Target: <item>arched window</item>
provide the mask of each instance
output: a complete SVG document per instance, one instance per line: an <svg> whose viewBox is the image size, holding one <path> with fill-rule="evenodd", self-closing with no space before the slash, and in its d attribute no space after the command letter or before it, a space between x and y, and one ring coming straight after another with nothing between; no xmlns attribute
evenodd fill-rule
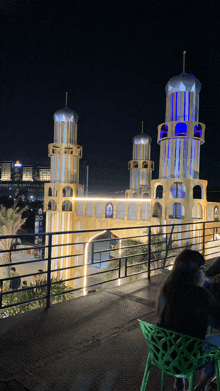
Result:
<svg viewBox="0 0 220 391"><path fill-rule="evenodd" d="M156 193L155 197L156 199L160 199L163 198L163 186L162 185L158 185L156 188Z"/></svg>
<svg viewBox="0 0 220 391"><path fill-rule="evenodd" d="M113 216L114 208L112 203L107 203L105 207L105 218L113 218Z"/></svg>
<svg viewBox="0 0 220 391"><path fill-rule="evenodd" d="M169 214L169 218L176 218L180 219L185 217L185 211L184 206L180 203L175 203L170 206Z"/></svg>
<svg viewBox="0 0 220 391"><path fill-rule="evenodd" d="M86 205L86 216L88 217L92 217L93 215L93 206L92 202L87 202Z"/></svg>
<svg viewBox="0 0 220 391"><path fill-rule="evenodd" d="M143 198L150 198L150 197L149 193L143 193Z"/></svg>
<svg viewBox="0 0 220 391"><path fill-rule="evenodd" d="M77 231L82 231L83 230L83 226L81 222L79 220L76 224L75 229Z"/></svg>
<svg viewBox="0 0 220 391"><path fill-rule="evenodd" d="M156 202L154 203L153 212L153 217L161 218L162 216L162 207L160 203Z"/></svg>
<svg viewBox="0 0 220 391"><path fill-rule="evenodd" d="M177 123L175 127L175 137L178 136L187 136L187 125L184 123L180 123L182 122L178 123Z"/></svg>
<svg viewBox="0 0 220 391"><path fill-rule="evenodd" d="M160 133L160 138L163 139L161 138L166 138L168 135L168 126L165 124L161 126Z"/></svg>
<svg viewBox="0 0 220 391"><path fill-rule="evenodd" d="M125 207L124 203L120 202L117 205L116 218L119 219L124 219L125 217Z"/></svg>
<svg viewBox="0 0 220 391"><path fill-rule="evenodd" d="M57 209L57 203L53 200L52 200L48 202L48 210L56 211Z"/></svg>
<svg viewBox="0 0 220 391"><path fill-rule="evenodd" d="M132 194L132 198L137 198L137 192L135 192Z"/></svg>
<svg viewBox="0 0 220 391"><path fill-rule="evenodd" d="M131 203L130 205L129 203L128 212L128 219L131 220L136 220L137 218L137 204L133 203Z"/></svg>
<svg viewBox="0 0 220 391"><path fill-rule="evenodd" d="M185 185L184 185L181 183L176 182L174 183L173 183L170 189L170 198L180 198L184 199L186 196L186 190Z"/></svg>
<svg viewBox="0 0 220 391"><path fill-rule="evenodd" d="M199 218L199 213L198 206L196 205L194 205L192 211L192 218Z"/></svg>
<svg viewBox="0 0 220 391"><path fill-rule="evenodd" d="M52 196L52 189L53 188L49 187L48 192L48 196Z"/></svg>
<svg viewBox="0 0 220 391"><path fill-rule="evenodd" d="M208 216L208 221L213 221L213 210L211 205L208 205L208 214L207 212Z"/></svg>
<svg viewBox="0 0 220 391"><path fill-rule="evenodd" d="M202 138L202 126L200 124L196 124L198 125L195 125L194 130L194 137Z"/></svg>
<svg viewBox="0 0 220 391"><path fill-rule="evenodd" d="M195 187L194 185L193 192L193 199L202 199L202 194L201 187L200 185L196 185Z"/></svg>
<svg viewBox="0 0 220 391"><path fill-rule="evenodd" d="M143 162L142 164L142 168L148 168L148 162Z"/></svg>
<svg viewBox="0 0 220 391"><path fill-rule="evenodd" d="M95 216L97 217L101 217L99 218L103 217L103 204L100 202L98 202L95 206Z"/></svg>
<svg viewBox="0 0 220 391"><path fill-rule="evenodd" d="M71 187L69 186L65 186L63 189L63 197L72 197L73 195L73 191Z"/></svg>
<svg viewBox="0 0 220 391"><path fill-rule="evenodd" d="M67 200L68 201L64 201L62 204L62 211L72 211L72 205L71 201Z"/></svg>
<svg viewBox="0 0 220 391"><path fill-rule="evenodd" d="M83 216L83 203L82 202L78 202L77 205L77 214L76 212L77 216Z"/></svg>
<svg viewBox="0 0 220 391"><path fill-rule="evenodd" d="M219 210L218 206L215 206L214 209L214 220L217 221L219 220Z"/></svg>
<svg viewBox="0 0 220 391"><path fill-rule="evenodd" d="M133 168L138 168L138 162L134 161L133 164Z"/></svg>
<svg viewBox="0 0 220 391"><path fill-rule="evenodd" d="M145 203L147 204L143 204L141 208L141 220L148 220L146 221L150 220L151 207L149 203Z"/></svg>

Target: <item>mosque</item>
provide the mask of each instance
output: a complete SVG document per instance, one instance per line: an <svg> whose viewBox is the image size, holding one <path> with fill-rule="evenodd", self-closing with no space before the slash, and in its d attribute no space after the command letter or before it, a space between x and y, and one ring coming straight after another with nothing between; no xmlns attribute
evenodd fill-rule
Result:
<svg viewBox="0 0 220 391"><path fill-rule="evenodd" d="M205 141L205 125L199 121L199 96L201 88L201 83L194 75L186 73L184 68L181 74L170 79L166 86L166 101L165 122L158 126L158 132L157 141L160 146L159 178L152 181L152 172L154 168L154 163L151 159L151 137L142 132L133 138L133 152L132 159L128 163L128 169L130 173L130 187L126 190L124 199L108 198L90 198L84 196L84 188L79 182L79 163L82 156L82 147L77 144L77 129L78 115L66 105L63 109L56 111L54 115L54 141L48 147L51 169L51 178L50 183L45 183L44 207L46 214L46 232L60 232L59 236L54 234L53 244L60 245L53 248L52 254L54 258L52 268L56 269L74 266L80 267L60 272L55 272L55 276L59 278L71 278L84 275L81 265L82 255L70 256L82 253L83 242L89 243L96 237L114 228L133 227L135 233L141 235L144 228L151 225L179 224L178 233L178 238L182 240L189 240L189 225L182 228L181 223L193 223L194 231L199 222L208 221L213 222L219 220L219 213L220 203L207 202L207 181L199 179L200 159L200 147ZM117 237L125 236L125 232L118 230ZM80 231L100 229L98 233ZM72 233L64 234L65 231L79 231L77 235ZM77 245L62 245L75 242Z"/></svg>

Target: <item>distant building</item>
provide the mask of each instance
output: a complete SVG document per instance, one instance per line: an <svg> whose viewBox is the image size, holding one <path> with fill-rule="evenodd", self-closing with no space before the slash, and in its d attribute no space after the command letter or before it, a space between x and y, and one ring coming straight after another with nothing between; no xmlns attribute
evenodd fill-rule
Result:
<svg viewBox="0 0 220 391"><path fill-rule="evenodd" d="M12 161L1 161L0 190L0 196L5 196L15 200L20 199L25 202L38 201L43 201L44 197L44 183L50 181L50 168L45 166L25 165L21 165L23 164L18 160L14 162Z"/></svg>

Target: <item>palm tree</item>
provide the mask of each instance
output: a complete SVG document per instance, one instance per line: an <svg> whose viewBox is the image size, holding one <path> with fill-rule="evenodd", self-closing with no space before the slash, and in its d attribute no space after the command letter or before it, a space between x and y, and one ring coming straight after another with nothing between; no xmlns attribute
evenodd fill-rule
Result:
<svg viewBox="0 0 220 391"><path fill-rule="evenodd" d="M18 231L25 222L27 218L22 218L23 212L28 209L28 205L21 209L17 205L17 201L12 208L7 208L0 204L0 236L12 235L16 235ZM2 250L10 250L12 244L13 238L2 238L0 242ZM11 255L10 251L8 251L3 253L3 264L9 265L10 261L10 257ZM4 277L7 278L10 276L9 266L4 267Z"/></svg>

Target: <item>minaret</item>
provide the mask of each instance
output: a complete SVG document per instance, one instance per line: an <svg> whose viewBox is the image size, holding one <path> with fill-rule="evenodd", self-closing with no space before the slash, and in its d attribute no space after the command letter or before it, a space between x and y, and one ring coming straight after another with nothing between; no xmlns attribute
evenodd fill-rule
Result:
<svg viewBox="0 0 220 391"><path fill-rule="evenodd" d="M146 135L143 131L143 120L142 123L142 129L141 133L133 138L133 157L132 155L133 160L129 161L128 166L129 171L130 169L130 183L129 190L126 190L125 194L127 198L150 198L151 187L152 171L154 168L154 162L150 160L151 150L151 144L152 140L150 136Z"/></svg>
<svg viewBox="0 0 220 391"><path fill-rule="evenodd" d="M67 106L67 92L66 95L66 104L64 108L55 112L54 117L54 142L48 146L48 154L50 158L51 174L51 178L50 183L45 183L45 187L44 208L46 212L46 232L57 232L70 231L74 230L72 215L75 211L75 202L71 198L83 193L83 186L79 184L79 160L82 156L82 147L77 144L77 129L78 115ZM75 260L64 256L75 253L71 246L54 247L52 256L56 258L53 261L53 268L66 267ZM58 235L54 237L53 244L59 244L64 243L63 235ZM54 277L64 278L63 272L57 272ZM65 239L65 243L74 243L70 240L72 235L66 235L69 237ZM68 273L66 270L65 277L68 278Z"/></svg>
<svg viewBox="0 0 220 391"><path fill-rule="evenodd" d="M203 181L199 180L200 151L200 145L204 143L205 129L205 125L199 122L199 95L201 88L201 84L195 76L185 72L185 51L183 54L183 72L179 75L171 78L166 85L166 106L165 123L158 125L158 136L157 140L160 147L160 156L159 179L152 181L152 199L159 199L157 207L154 205L152 212L152 217L158 217L158 207L160 217L164 220L179 218L188 221L192 221L195 217L204 218L204 203L206 195L206 191L207 181ZM199 199L201 200L199 205L195 206ZM195 213L197 207L200 209ZM172 199L177 197L177 201Z"/></svg>

